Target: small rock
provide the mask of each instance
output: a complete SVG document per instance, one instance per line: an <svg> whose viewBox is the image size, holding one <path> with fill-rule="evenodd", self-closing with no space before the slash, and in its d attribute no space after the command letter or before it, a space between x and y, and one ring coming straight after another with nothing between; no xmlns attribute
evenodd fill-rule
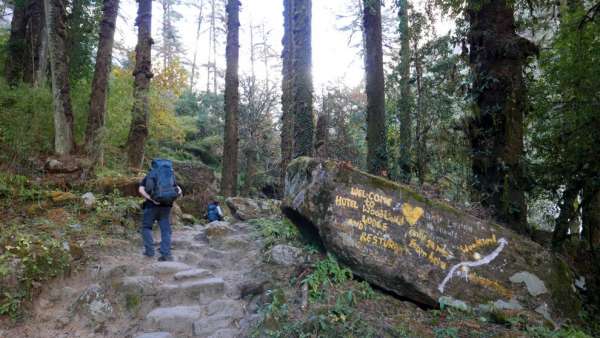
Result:
<svg viewBox="0 0 600 338"><path fill-rule="evenodd" d="M89 209L93 208L96 202L96 199L93 193L91 192L87 192L81 196L82 199L85 207Z"/></svg>
<svg viewBox="0 0 600 338"><path fill-rule="evenodd" d="M82 229L82 225L78 223L74 223L76 224L72 224L68 226L73 230L80 231Z"/></svg>
<svg viewBox="0 0 600 338"><path fill-rule="evenodd" d="M80 296L76 300L72 306L72 313L85 316L96 322L103 322L109 319L113 313L113 308L106 296L104 289L98 284L93 284L84 290Z"/></svg>
<svg viewBox="0 0 600 338"><path fill-rule="evenodd" d="M445 306L452 307L463 311L467 311L470 309L469 305L464 302L464 301L447 296L441 296L439 300L440 305Z"/></svg>
<svg viewBox="0 0 600 338"><path fill-rule="evenodd" d="M525 283L528 291L531 295L535 297L548 292L545 286L544 282L535 275L531 273L526 271L521 272L517 273L510 277L509 280L514 283Z"/></svg>
<svg viewBox="0 0 600 338"><path fill-rule="evenodd" d="M286 266L292 266L297 265L302 263L302 250L298 248L292 246L286 245L276 245L271 249L270 254L271 261L276 264Z"/></svg>
<svg viewBox="0 0 600 338"><path fill-rule="evenodd" d="M116 288L119 293L128 294L151 295L156 293L157 286L160 282L156 277L152 276L127 276L122 279L120 284Z"/></svg>
<svg viewBox="0 0 600 338"><path fill-rule="evenodd" d="M232 232L234 230L228 225L231 225L227 222L219 221L215 221L206 225L205 229L205 233L208 239L210 240L211 238L222 237Z"/></svg>
<svg viewBox="0 0 600 338"><path fill-rule="evenodd" d="M175 274L174 277L175 280L181 280L197 278L209 277L213 275L212 274L209 270L203 269L193 269L191 270L181 271Z"/></svg>
<svg viewBox="0 0 600 338"><path fill-rule="evenodd" d="M192 325L196 320L200 318L202 312L200 306L176 306L170 307L157 308L151 311L146 317L144 325L145 330L161 330L187 334L191 333L192 329Z"/></svg>
<svg viewBox="0 0 600 338"><path fill-rule="evenodd" d="M507 302L503 300L497 300L497 301L493 303L494 308L504 310L522 310L523 308L519 302L515 299L514 298Z"/></svg>

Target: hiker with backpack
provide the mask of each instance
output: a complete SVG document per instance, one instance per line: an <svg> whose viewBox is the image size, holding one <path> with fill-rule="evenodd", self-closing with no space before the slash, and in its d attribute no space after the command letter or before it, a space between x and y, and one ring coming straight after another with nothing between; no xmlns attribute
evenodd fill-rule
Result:
<svg viewBox="0 0 600 338"><path fill-rule="evenodd" d="M154 222L158 221L161 234L161 242L159 250L160 254L159 261L171 261L171 233L170 214L174 201L182 194L182 190L176 183L172 162L164 159L153 159L151 163L151 170L140 183L138 191L145 199L143 206L142 237L144 244L144 255L147 257L154 257L154 242L152 232Z"/></svg>
<svg viewBox="0 0 600 338"><path fill-rule="evenodd" d="M206 215L209 222L218 221L222 221L223 219L223 213L219 205L219 201L213 200L208 206L207 211L207 215Z"/></svg>

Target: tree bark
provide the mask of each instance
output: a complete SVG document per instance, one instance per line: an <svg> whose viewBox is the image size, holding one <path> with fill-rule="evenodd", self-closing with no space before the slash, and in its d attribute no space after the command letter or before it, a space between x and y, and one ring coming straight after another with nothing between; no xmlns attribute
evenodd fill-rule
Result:
<svg viewBox="0 0 600 338"><path fill-rule="evenodd" d="M600 248L600 188L591 186L584 187L583 194L582 216L583 226L583 237L588 243L592 249L596 249Z"/></svg>
<svg viewBox="0 0 600 338"><path fill-rule="evenodd" d="M285 188L285 175L287 166L292 159L293 153L293 128L294 124L293 111L293 75L292 71L293 53L293 24L292 15L294 2L291 0L284 0L284 34L282 42L283 46L282 57L282 95L281 99L282 109L281 144L281 175L280 180L282 195Z"/></svg>
<svg viewBox="0 0 600 338"><path fill-rule="evenodd" d="M428 118L427 113L423 106L423 90L422 83L423 79L422 56L419 50L416 41L414 47L415 55L414 60L416 84L416 123L415 142L416 150L416 173L420 184L423 185L425 182L427 171L427 163L428 159L427 148L427 130L430 128L427 125Z"/></svg>
<svg viewBox="0 0 600 338"><path fill-rule="evenodd" d="M54 112L54 129L55 135L54 139L55 151L58 155L63 155L71 153L74 148L73 124L74 120L71 102L70 93L68 68L68 60L66 46L66 3L62 0L46 0L45 4L46 20L48 24L50 61L51 65Z"/></svg>
<svg viewBox="0 0 600 338"><path fill-rule="evenodd" d="M253 141L251 140L248 145L245 151L246 163L246 175L243 188L242 189L242 195L250 197L252 193L252 189L254 186L254 179L256 175L257 154L257 150L255 145Z"/></svg>
<svg viewBox="0 0 600 338"><path fill-rule="evenodd" d="M141 169L143 164L145 143L148 135L149 103L149 95L150 81L153 76L152 72L151 57L151 47L153 43L151 36L152 0L138 0L138 11L136 21L138 28L138 40L136 48L136 62L133 74L134 78L134 86L133 91L134 103L132 111L132 120L127 143L128 151L128 161L130 168L137 170Z"/></svg>
<svg viewBox="0 0 600 338"><path fill-rule="evenodd" d="M44 11L44 0L30 0L27 7L27 11L26 48L25 47L26 54L23 61L24 65L23 81L36 86L45 83L47 66L48 61L47 56L47 33L45 16Z"/></svg>
<svg viewBox="0 0 600 338"><path fill-rule="evenodd" d="M226 58L227 65L225 83L225 120L223 161L221 187L221 194L224 196L235 196L237 189L237 182L238 172L237 168L238 152L238 145L239 141L238 137L239 101L239 82L238 73L239 51L239 14L240 4L239 0L228 0L227 7L227 35Z"/></svg>
<svg viewBox="0 0 600 338"><path fill-rule="evenodd" d="M400 178L404 183L409 183L411 179L412 169L411 161L412 139L412 127L411 110L410 71L411 55L409 47L410 38L408 20L408 0L400 0L398 5L399 9L398 15L400 24L399 29L401 45L400 54L400 96L397 107L400 126L399 162Z"/></svg>
<svg viewBox="0 0 600 338"><path fill-rule="evenodd" d="M312 8L312 0L293 0L292 25L293 32L292 37L294 51L293 52L292 70L294 79L292 93L293 91L294 140L293 145L294 147L293 154L294 159L301 156L312 156L313 152L313 135L314 131L313 110L313 87L311 70L312 64L311 30Z"/></svg>
<svg viewBox="0 0 600 338"><path fill-rule="evenodd" d="M555 249L559 248L567 237L571 222L573 221L577 214L577 207L575 207L575 201L576 201L580 191L580 187L569 183L563 193L559 204L560 212L555 222L555 227L553 232L552 245Z"/></svg>
<svg viewBox="0 0 600 338"><path fill-rule="evenodd" d="M367 166L368 172L377 175L386 174L387 168L387 154L385 114L384 78L383 69L382 34L381 11L381 0L364 0L364 9L363 22L364 36L366 37L365 46L366 89L367 101Z"/></svg>
<svg viewBox="0 0 600 338"><path fill-rule="evenodd" d="M197 25L195 42L193 58L191 73L190 80L190 91L192 91L195 83L196 68L198 49L198 44L200 37L201 29L203 18L203 13L204 1L200 0L199 5L199 12L197 21Z"/></svg>
<svg viewBox="0 0 600 338"><path fill-rule="evenodd" d="M106 111L106 106L108 94L108 86L112 60L112 51L114 39L115 28L119 5L119 0L104 0L103 7L103 16L100 25L99 41L92 87L86 132L85 149L88 157L91 159L94 166L103 163L104 131Z"/></svg>
<svg viewBox="0 0 600 338"><path fill-rule="evenodd" d="M470 48L469 60L474 77L472 93L475 105L474 115L469 122L468 134L472 150L472 167L475 180L476 198L481 201L482 205L491 209L495 219L522 233L527 233L527 209L524 190L525 186L523 159L523 119L526 101L525 88L522 77L522 69L528 56L535 54L537 50L533 44L515 33L515 25L512 6L506 0L486 1L471 0L466 15L470 25L468 40Z"/></svg>
<svg viewBox="0 0 600 338"><path fill-rule="evenodd" d="M328 158L329 131L329 118L328 113L325 109L318 117L316 127L315 154L317 158L326 159Z"/></svg>
<svg viewBox="0 0 600 338"><path fill-rule="evenodd" d="M7 43L7 55L5 65L5 75L7 82L10 86L15 86L22 80L24 69L24 58L26 54L27 44L26 39L27 17L26 13L27 9L27 1L17 1L14 6L11 23L9 39Z"/></svg>

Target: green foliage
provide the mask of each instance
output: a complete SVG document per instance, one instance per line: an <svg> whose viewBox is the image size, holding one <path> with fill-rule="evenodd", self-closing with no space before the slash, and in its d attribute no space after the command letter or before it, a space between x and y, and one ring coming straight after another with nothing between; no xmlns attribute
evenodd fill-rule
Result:
<svg viewBox="0 0 600 338"><path fill-rule="evenodd" d="M48 280L64 273L70 269L71 257L69 252L59 240L47 235L34 235L17 231L18 227L5 227L0 237L0 281L9 284L0 286L3 292L0 296L0 315L8 315L15 319L22 314L24 301L31 300L33 290ZM16 283L9 280L17 278Z"/></svg>
<svg viewBox="0 0 600 338"><path fill-rule="evenodd" d="M449 327L446 327L442 328L436 328L434 329L434 333L436 338L458 338L459 336L459 331L457 328Z"/></svg>
<svg viewBox="0 0 600 338"><path fill-rule="evenodd" d="M283 217L281 218L262 218L250 220L249 223L257 227L260 235L264 240L264 250L268 250L273 246L277 244L281 244L300 241L300 234L297 228L286 218Z"/></svg>
<svg viewBox="0 0 600 338"><path fill-rule="evenodd" d="M32 184L27 177L19 175L15 175L0 173L0 200L5 200L9 203L32 201L36 201L46 196L45 192L37 185Z"/></svg>
<svg viewBox="0 0 600 338"><path fill-rule="evenodd" d="M52 92L47 88L31 88L25 85L21 85L11 89L4 81L0 81L0 158L9 163L34 153L46 153L52 150L53 142Z"/></svg>
<svg viewBox="0 0 600 338"><path fill-rule="evenodd" d="M541 52L539 64L542 75L531 84L535 110L529 117L531 128L530 135L532 148L529 152L533 176L537 185L539 195L548 196L556 200L559 188L568 183L580 187L584 184L592 190L600 186L600 157L597 147L600 137L600 122L598 111L600 92L600 66L598 59L600 48L600 22L596 20L581 24L585 13L584 8L576 8L567 13L561 13L560 29L551 47Z"/></svg>
<svg viewBox="0 0 600 338"><path fill-rule="evenodd" d="M101 17L101 12L102 2L94 0L80 0L70 2L70 7L67 13L67 49L69 56L69 75L71 84L75 84L80 80L85 80L90 81L93 76L95 52L98 44L99 24Z"/></svg>
<svg viewBox="0 0 600 338"><path fill-rule="evenodd" d="M329 253L326 258L320 261L315 264L313 272L308 275L302 282L308 284L309 294L309 298L312 302L322 299L325 294L327 288L343 283L352 278L352 273L350 269L340 266L334 256Z"/></svg>

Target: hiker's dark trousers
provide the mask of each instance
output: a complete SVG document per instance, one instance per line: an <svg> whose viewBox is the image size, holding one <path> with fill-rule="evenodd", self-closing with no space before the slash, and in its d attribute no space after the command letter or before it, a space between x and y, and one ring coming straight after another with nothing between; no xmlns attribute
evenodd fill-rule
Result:
<svg viewBox="0 0 600 338"><path fill-rule="evenodd" d="M147 203L143 211L142 230L142 236L145 250L144 254L148 256L154 256L154 242L152 232L154 221L158 221L161 233L161 242L159 251L162 256L171 256L171 233L170 216L171 206L159 206Z"/></svg>

